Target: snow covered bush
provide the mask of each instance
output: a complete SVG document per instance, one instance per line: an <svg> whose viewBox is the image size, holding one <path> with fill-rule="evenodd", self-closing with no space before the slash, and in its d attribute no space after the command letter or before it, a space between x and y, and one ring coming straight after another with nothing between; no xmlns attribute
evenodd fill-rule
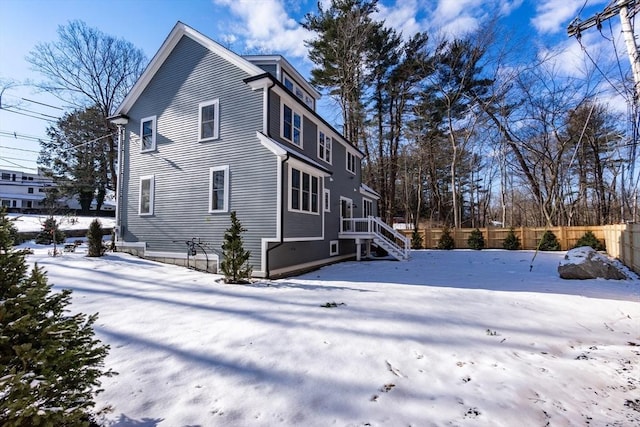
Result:
<svg viewBox="0 0 640 427"><path fill-rule="evenodd" d="M484 237L481 231L476 227L470 234L467 240L467 245L468 243L469 248L473 249L478 250L484 249L485 245Z"/></svg>
<svg viewBox="0 0 640 427"><path fill-rule="evenodd" d="M583 236L578 239L574 248L585 246L591 246L594 250L599 251L605 251L605 245L602 241L597 238L593 232L587 231Z"/></svg>
<svg viewBox="0 0 640 427"><path fill-rule="evenodd" d="M513 227L511 227L508 233L503 242L503 248L507 250L520 250L521 248L521 243L519 237L516 235Z"/></svg>
<svg viewBox="0 0 640 427"><path fill-rule="evenodd" d="M36 265L29 272L25 258L25 252L13 249L4 218L4 212L0 214L0 274L0 370L0 425L7 427L30 426L74 426L89 425L91 418L91 410L95 405L93 398L99 390L101 375L113 375L112 371L104 369L104 360L108 352L108 346L103 345L95 338L92 327L97 315L89 316L82 314L69 315L67 307L71 302L71 290L52 292L44 271Z"/></svg>
<svg viewBox="0 0 640 427"><path fill-rule="evenodd" d="M231 211L231 224L230 228L226 230L222 247L223 253L223 259L220 265L222 272L225 277L225 283L245 283L250 279L252 272L252 267L248 262L250 255L249 251L244 250L241 233L245 231L237 217L235 211Z"/></svg>
<svg viewBox="0 0 640 427"><path fill-rule="evenodd" d="M547 230L543 235L539 244L538 249L542 251L558 251L562 249L555 235L552 231Z"/></svg>
<svg viewBox="0 0 640 427"><path fill-rule="evenodd" d="M449 227L445 226L443 229L442 234L438 240L437 249L449 250L454 249L455 243L453 237L451 236L451 232Z"/></svg>

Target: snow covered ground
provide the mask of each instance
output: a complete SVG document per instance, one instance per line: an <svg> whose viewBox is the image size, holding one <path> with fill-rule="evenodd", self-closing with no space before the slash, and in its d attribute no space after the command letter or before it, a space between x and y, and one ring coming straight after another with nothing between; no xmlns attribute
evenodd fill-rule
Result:
<svg viewBox="0 0 640 427"><path fill-rule="evenodd" d="M87 258L81 251L54 258L47 256L47 247L31 245L36 252L27 259L44 267L54 287L73 289L73 310L100 314L95 326L98 337L112 347L106 363L120 374L104 380L97 409L108 405L112 410L103 420L110 427L204 426L640 426L640 280L623 281L562 281L555 270L564 253L538 253L530 272L533 251L414 251L409 262L373 261L339 263L298 277L243 285L228 285L215 281L221 277L114 253L101 258Z"/></svg>
<svg viewBox="0 0 640 427"><path fill-rule="evenodd" d="M47 216L9 213L7 217L12 220L19 232L36 232L41 230L46 217ZM70 215L53 215L62 230L84 230L88 229L90 224L96 217L89 217ZM115 224L115 219L112 217L99 217L99 219L103 228L113 228Z"/></svg>

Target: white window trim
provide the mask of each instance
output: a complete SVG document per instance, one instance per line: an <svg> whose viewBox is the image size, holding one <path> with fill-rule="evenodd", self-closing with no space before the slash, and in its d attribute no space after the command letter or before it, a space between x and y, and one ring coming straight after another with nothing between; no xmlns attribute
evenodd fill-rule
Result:
<svg viewBox="0 0 640 427"><path fill-rule="evenodd" d="M139 177L139 189L138 212L138 216L150 216L154 215L154 210L155 188L155 175L147 175ZM148 181L146 180L150 181L150 186L149 193L150 191L149 200L149 212L142 212L141 207L142 209L142 187L143 181Z"/></svg>
<svg viewBox="0 0 640 427"><path fill-rule="evenodd" d="M285 80L289 80L293 87L291 88L287 88L294 96L297 99L313 110L315 111L315 98L314 98L293 79L286 71L282 71L282 83L286 88L286 84ZM296 94L296 89L300 90L304 96L301 98ZM310 103L306 101L309 99Z"/></svg>
<svg viewBox="0 0 640 427"><path fill-rule="evenodd" d="M350 152L352 151L347 150L346 153L346 170L351 173L351 174L356 175L357 168L356 164L357 160L357 156L352 153ZM354 170L352 170L348 167L350 166L349 161L349 156L352 156L354 160Z"/></svg>
<svg viewBox="0 0 640 427"><path fill-rule="evenodd" d="M219 98L216 99L199 103L198 108L198 142L204 142L219 139L220 115ZM204 138L202 136L202 111L203 107L212 106L210 105L214 105L214 134L212 137Z"/></svg>
<svg viewBox="0 0 640 427"><path fill-rule="evenodd" d="M154 151L156 150L156 142L157 128L156 126L157 122L157 118L155 115L141 119L140 124L140 152L142 153ZM151 148L144 149L143 132L143 127L144 123L149 121L153 122L151 123L152 132L152 137Z"/></svg>
<svg viewBox="0 0 640 427"><path fill-rule="evenodd" d="M280 132L281 138L289 142L293 145L302 149L304 144L304 140L303 136L304 130L304 116L302 112L291 106L281 101L280 116ZM299 145L294 142L293 137L294 128L293 125L293 115L292 120L291 139L286 138L284 135L284 122L285 124L284 115L284 107L286 106L292 110L292 115L296 114L300 116L300 138Z"/></svg>
<svg viewBox="0 0 640 427"><path fill-rule="evenodd" d="M211 167L209 171L209 192L208 213L225 213L229 212L229 165L223 165L225 166ZM212 209L213 195L213 174L217 171L224 171L224 199L223 197L224 209Z"/></svg>
<svg viewBox="0 0 640 427"><path fill-rule="evenodd" d="M329 255L330 256L335 256L339 254L339 240L331 240L329 244L329 250L330 248ZM332 249L335 244L335 246L336 250L334 252Z"/></svg>
<svg viewBox="0 0 640 427"><path fill-rule="evenodd" d="M317 154L318 158L331 165L333 158L333 145L334 139L326 129L320 128L318 125L317 144ZM326 141L326 138L330 139L329 160L325 159L324 157L320 155L320 151L321 147L320 142L320 133L324 134ZM324 147L323 152L324 154Z"/></svg>
<svg viewBox="0 0 640 427"><path fill-rule="evenodd" d="M323 208L324 212L331 212L330 206L331 208L331 203L330 190L326 188L324 188L323 193ZM327 204L325 204L325 200L328 200Z"/></svg>
<svg viewBox="0 0 640 427"><path fill-rule="evenodd" d="M288 172L288 186L287 190L288 206L288 210L292 212L310 215L320 215L321 208L324 202L320 199L320 195L325 193L322 190L322 180L320 176L306 168L302 168L296 165L296 166L289 165ZM311 177L317 178L318 186L317 192L318 200L318 211L316 212L309 210L310 211L303 210L300 206L300 209L293 209L292 206L291 189L292 191L292 170L294 169L298 170L301 174L301 186L302 184L302 174L305 173ZM311 202L312 204L311 195L311 190L312 186L310 177L310 201L309 199L310 208L311 210ZM300 191L302 195L302 186ZM300 200L302 205L302 197Z"/></svg>
<svg viewBox="0 0 640 427"><path fill-rule="evenodd" d="M368 215L373 216L373 202L371 199L364 197L362 199L362 209L363 217L367 217L369 216L365 215L365 207L367 203L369 203L371 207L371 211Z"/></svg>

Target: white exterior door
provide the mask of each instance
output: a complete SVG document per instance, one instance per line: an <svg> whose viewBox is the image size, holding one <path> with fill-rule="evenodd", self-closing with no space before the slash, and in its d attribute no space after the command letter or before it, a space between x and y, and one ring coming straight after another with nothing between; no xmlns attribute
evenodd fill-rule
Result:
<svg viewBox="0 0 640 427"><path fill-rule="evenodd" d="M351 220L353 217L353 204L352 200L347 198L341 197L340 200L340 210L341 228L341 232L345 232L352 231L352 224Z"/></svg>

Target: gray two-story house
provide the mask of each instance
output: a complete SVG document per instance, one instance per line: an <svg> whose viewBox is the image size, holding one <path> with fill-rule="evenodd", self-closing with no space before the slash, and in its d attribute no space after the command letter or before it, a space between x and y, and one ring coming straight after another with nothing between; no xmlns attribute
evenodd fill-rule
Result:
<svg viewBox="0 0 640 427"><path fill-rule="evenodd" d="M111 120L119 127L119 168L116 241L118 249L146 258L204 269L213 272L217 271L224 231L230 227L230 212L235 211L244 228L244 247L250 251L254 275L260 277L277 277L369 253L372 242L400 260L408 255L408 245L405 239L376 218L378 194L361 182L362 153L316 113L316 104L321 95L281 56L239 56L186 25L178 22Z"/></svg>

